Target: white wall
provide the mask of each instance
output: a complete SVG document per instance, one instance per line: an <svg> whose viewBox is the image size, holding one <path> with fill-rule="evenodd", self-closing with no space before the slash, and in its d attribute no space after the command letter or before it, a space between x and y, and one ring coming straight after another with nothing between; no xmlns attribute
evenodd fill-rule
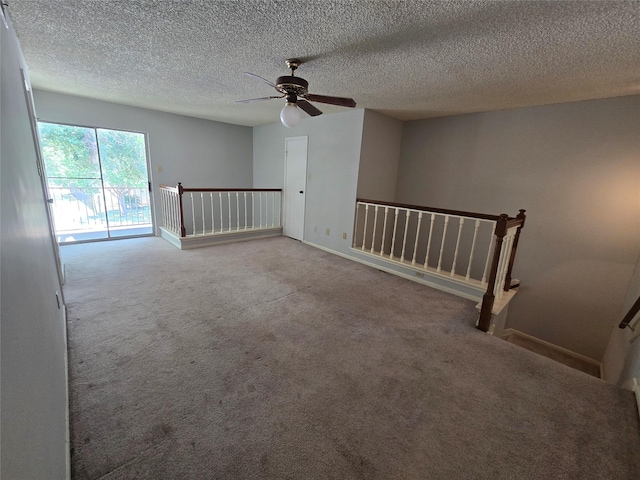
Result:
<svg viewBox="0 0 640 480"><path fill-rule="evenodd" d="M285 137L308 136L308 156L305 219L304 240L343 253L348 253L351 245L364 110L355 110L342 113L306 118L295 128L289 129L277 123L254 128L254 188L283 188L284 179ZM342 238L343 233L347 233L347 239ZM326 235L326 228L330 229L330 234Z"/></svg>
<svg viewBox="0 0 640 480"><path fill-rule="evenodd" d="M61 290L57 273L43 195L36 165L36 155L19 68L19 46L13 30L1 25L1 94L0 103L1 173L0 177L1 213L0 222L2 234L0 241L1 289L1 319L0 324L1 348L1 459L0 476L4 479L63 479L67 474L68 443L66 372L66 332L62 308L58 308L56 296Z"/></svg>
<svg viewBox="0 0 640 480"><path fill-rule="evenodd" d="M476 114L410 122L405 124L395 201L445 208L515 215L520 207L527 209L527 222L522 234L513 276L522 280L522 286L509 309L509 326L595 359L602 359L609 336L619 317L640 249L640 95L616 98Z"/></svg>
<svg viewBox="0 0 640 480"><path fill-rule="evenodd" d="M75 124L86 126L128 130L147 133L157 221L161 222L158 188L159 184L176 185L179 181L186 187L233 188L252 188L252 128L228 124L72 96L36 90L34 96L38 118L42 121Z"/></svg>

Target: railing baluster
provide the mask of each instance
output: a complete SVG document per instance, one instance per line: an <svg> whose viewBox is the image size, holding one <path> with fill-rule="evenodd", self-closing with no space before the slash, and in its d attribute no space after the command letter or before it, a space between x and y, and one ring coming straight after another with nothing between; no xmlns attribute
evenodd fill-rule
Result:
<svg viewBox="0 0 640 480"><path fill-rule="evenodd" d="M428 267L428 261L430 252L430 248L432 239L433 228L435 219L435 214L431 212L430 217L430 223L428 239L426 251L425 258L424 268L427 269Z"/></svg>
<svg viewBox="0 0 640 480"><path fill-rule="evenodd" d="M411 211L409 210L405 210L406 214L405 215L406 219L405 224L403 239L402 248L400 259L402 261L404 261L405 252L408 229L409 224Z"/></svg>
<svg viewBox="0 0 640 480"><path fill-rule="evenodd" d="M248 227L247 222L247 193L245 190L244 195L244 228L246 231Z"/></svg>
<svg viewBox="0 0 640 480"><path fill-rule="evenodd" d="M468 262L468 266L465 279L468 281L470 280L470 276L475 247L478 233L480 225L480 220L476 218L475 222L474 233L471 248L470 254Z"/></svg>
<svg viewBox="0 0 640 480"><path fill-rule="evenodd" d="M385 240L386 234L387 222L388 212L388 208L389 207L385 206L385 210L383 226L382 239L381 243L381 247L379 255L382 256L384 255Z"/></svg>
<svg viewBox="0 0 640 480"><path fill-rule="evenodd" d="M368 219L369 204L366 204L365 209L365 215L363 233L363 242L361 248L362 251L366 250L365 249L366 239L366 235Z"/></svg>
<svg viewBox="0 0 640 480"><path fill-rule="evenodd" d="M454 253L454 257L450 275L453 276L455 275L455 268L456 266L459 249L460 240L463 227L464 223L464 218L460 216L459 221L459 225L458 234L456 242L456 245Z"/></svg>
<svg viewBox="0 0 640 480"><path fill-rule="evenodd" d="M395 211L394 227L393 230L392 241L391 248L389 256L390 259L393 259L395 244L397 228L397 224L399 212L399 210L396 206Z"/></svg>
<svg viewBox="0 0 640 480"><path fill-rule="evenodd" d="M212 192L209 192L211 207L212 230L212 232L210 233L214 234L215 233L215 229L214 208L214 197Z"/></svg>
<svg viewBox="0 0 640 480"><path fill-rule="evenodd" d="M487 283L487 275L490 262L492 249L494 242L494 238L495 222L493 222L493 227L491 230L488 249L483 274L481 281L482 285Z"/></svg>
<svg viewBox="0 0 640 480"><path fill-rule="evenodd" d="M190 193L190 194L192 214L192 234L194 235L196 234L195 215L194 210L194 206L195 202L194 201L193 192Z"/></svg>
<svg viewBox="0 0 640 480"><path fill-rule="evenodd" d="M239 222L240 222L239 203L239 192L235 192L236 200L236 212L237 228L238 232L240 229L239 226L240 228Z"/></svg>
<svg viewBox="0 0 640 480"><path fill-rule="evenodd" d="M271 195L272 203L272 220L271 227L273 228L275 225L275 195L273 194Z"/></svg>
<svg viewBox="0 0 640 480"><path fill-rule="evenodd" d="M370 253L374 253L375 238L376 236L377 222L379 206L377 205L376 204L374 211L374 222L372 235L372 239Z"/></svg>
<svg viewBox="0 0 640 480"><path fill-rule="evenodd" d="M232 192L227 192L228 208L228 231L231 231L232 227L231 207L231 198L230 193Z"/></svg>
<svg viewBox="0 0 640 480"><path fill-rule="evenodd" d="M506 235L498 269L498 276L494 290L494 294L498 298L502 297L503 292L509 290L506 288L505 282L508 266L510 256L514 238L514 231L508 231Z"/></svg>
<svg viewBox="0 0 640 480"><path fill-rule="evenodd" d="M263 226L263 222L262 207L262 192L260 192L259 197L259 204L260 212L259 210L260 216L260 228L264 227Z"/></svg>
<svg viewBox="0 0 640 480"><path fill-rule="evenodd" d="M439 256L439 258L437 268L437 272L440 272L441 270L442 259L443 255L446 236L448 223L449 223L449 215L445 215L443 231L440 251Z"/></svg>
<svg viewBox="0 0 640 480"><path fill-rule="evenodd" d="M359 212L361 204L360 202L356 202L355 220L354 225L354 231L352 243L352 248L357 248L357 230L359 218Z"/></svg>
<svg viewBox="0 0 640 480"><path fill-rule="evenodd" d="M202 232L203 236L206 232L205 231L205 217L204 198L204 192L200 192L201 199L202 217L202 227L203 227Z"/></svg>
<svg viewBox="0 0 640 480"><path fill-rule="evenodd" d="M417 250L419 239L420 230L423 213L421 210L418 214L418 221L416 229L416 235L412 260L412 265L416 265L416 260Z"/></svg>
<svg viewBox="0 0 640 480"><path fill-rule="evenodd" d="M255 198L253 190L251 193L252 217L252 229L255 229Z"/></svg>
<svg viewBox="0 0 640 480"><path fill-rule="evenodd" d="M218 192L219 201L220 211L220 232L222 232L224 227L223 226L224 222L223 221L223 212L222 197L222 193L220 192Z"/></svg>

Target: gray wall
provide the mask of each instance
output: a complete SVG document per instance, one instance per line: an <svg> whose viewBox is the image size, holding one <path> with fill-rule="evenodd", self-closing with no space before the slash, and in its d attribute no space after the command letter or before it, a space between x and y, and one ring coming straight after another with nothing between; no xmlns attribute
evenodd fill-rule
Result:
<svg viewBox="0 0 640 480"><path fill-rule="evenodd" d="M56 294L61 292L42 190L36 166L36 155L20 73L18 60L20 53L14 31L1 26L1 111L0 115L1 157L1 209L0 226L2 233L0 244L1 260L1 319L0 323L1 351L1 458L0 477L8 479L59 479L66 477L68 448L67 444L66 337L63 309L57 307Z"/></svg>
<svg viewBox="0 0 640 480"><path fill-rule="evenodd" d="M396 181L401 149L403 122L391 118L370 110L365 110L364 117L359 174L358 175L357 196L361 198L385 201L393 201L395 197Z"/></svg>
<svg viewBox="0 0 640 480"><path fill-rule="evenodd" d="M308 136L308 155L304 241L313 243L335 251L348 254L351 243L364 113L363 109L336 114L326 115L305 119L295 128L289 129L277 123L254 128L254 171L254 188L283 188L284 179L285 137ZM347 239L342 238L342 233L347 233ZM330 229L330 234L326 235L326 228Z"/></svg>
<svg viewBox="0 0 640 480"><path fill-rule="evenodd" d="M235 188L252 188L252 132L251 128L172 114L44 91L35 90L34 95L38 118L43 121L75 124L87 126L129 130L147 133L157 221L161 224L158 189L159 184L176 185L179 181L186 187Z"/></svg>
<svg viewBox="0 0 640 480"><path fill-rule="evenodd" d="M619 317L640 248L640 206L638 202L640 171L640 95L617 98L407 122L404 128L402 150L395 201L438 207L515 215L520 207L527 209L528 217L519 248L514 274L523 283L509 310L509 326L597 360L601 360L611 332Z"/></svg>

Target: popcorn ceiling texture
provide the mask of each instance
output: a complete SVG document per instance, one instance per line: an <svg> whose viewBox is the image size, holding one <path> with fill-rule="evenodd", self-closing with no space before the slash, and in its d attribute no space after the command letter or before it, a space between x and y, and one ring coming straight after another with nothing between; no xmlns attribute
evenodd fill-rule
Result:
<svg viewBox="0 0 640 480"><path fill-rule="evenodd" d="M283 60L294 56L306 60L296 73L309 81L311 93L353 97L361 108L369 108L403 120L636 94L640 93L640 2L634 1L366 1L277 1L271 0L205 1L46 1L10 0L8 9L21 43L35 88L249 126L276 122L283 100L237 105L236 100L273 95L273 88L242 73L248 71L272 80L288 72ZM316 104L325 113L344 111L343 107Z"/></svg>

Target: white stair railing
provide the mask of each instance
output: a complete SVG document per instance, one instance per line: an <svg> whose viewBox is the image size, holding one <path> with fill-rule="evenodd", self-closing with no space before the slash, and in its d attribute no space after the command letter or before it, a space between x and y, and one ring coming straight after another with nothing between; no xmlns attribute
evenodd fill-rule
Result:
<svg viewBox="0 0 640 480"><path fill-rule="evenodd" d="M179 236L200 236L278 228L282 226L281 208L282 198L281 189L235 189L185 188L179 183L177 187L161 185L160 189L164 228Z"/></svg>
<svg viewBox="0 0 640 480"><path fill-rule="evenodd" d="M516 217L484 214L361 199L357 199L353 243L353 249L369 255L373 255L386 261L410 267L415 270L454 280L486 291L485 297L492 308L494 299L499 298L510 288L512 269L519 235L525 220L524 210ZM486 251L485 257L478 254Z"/></svg>

